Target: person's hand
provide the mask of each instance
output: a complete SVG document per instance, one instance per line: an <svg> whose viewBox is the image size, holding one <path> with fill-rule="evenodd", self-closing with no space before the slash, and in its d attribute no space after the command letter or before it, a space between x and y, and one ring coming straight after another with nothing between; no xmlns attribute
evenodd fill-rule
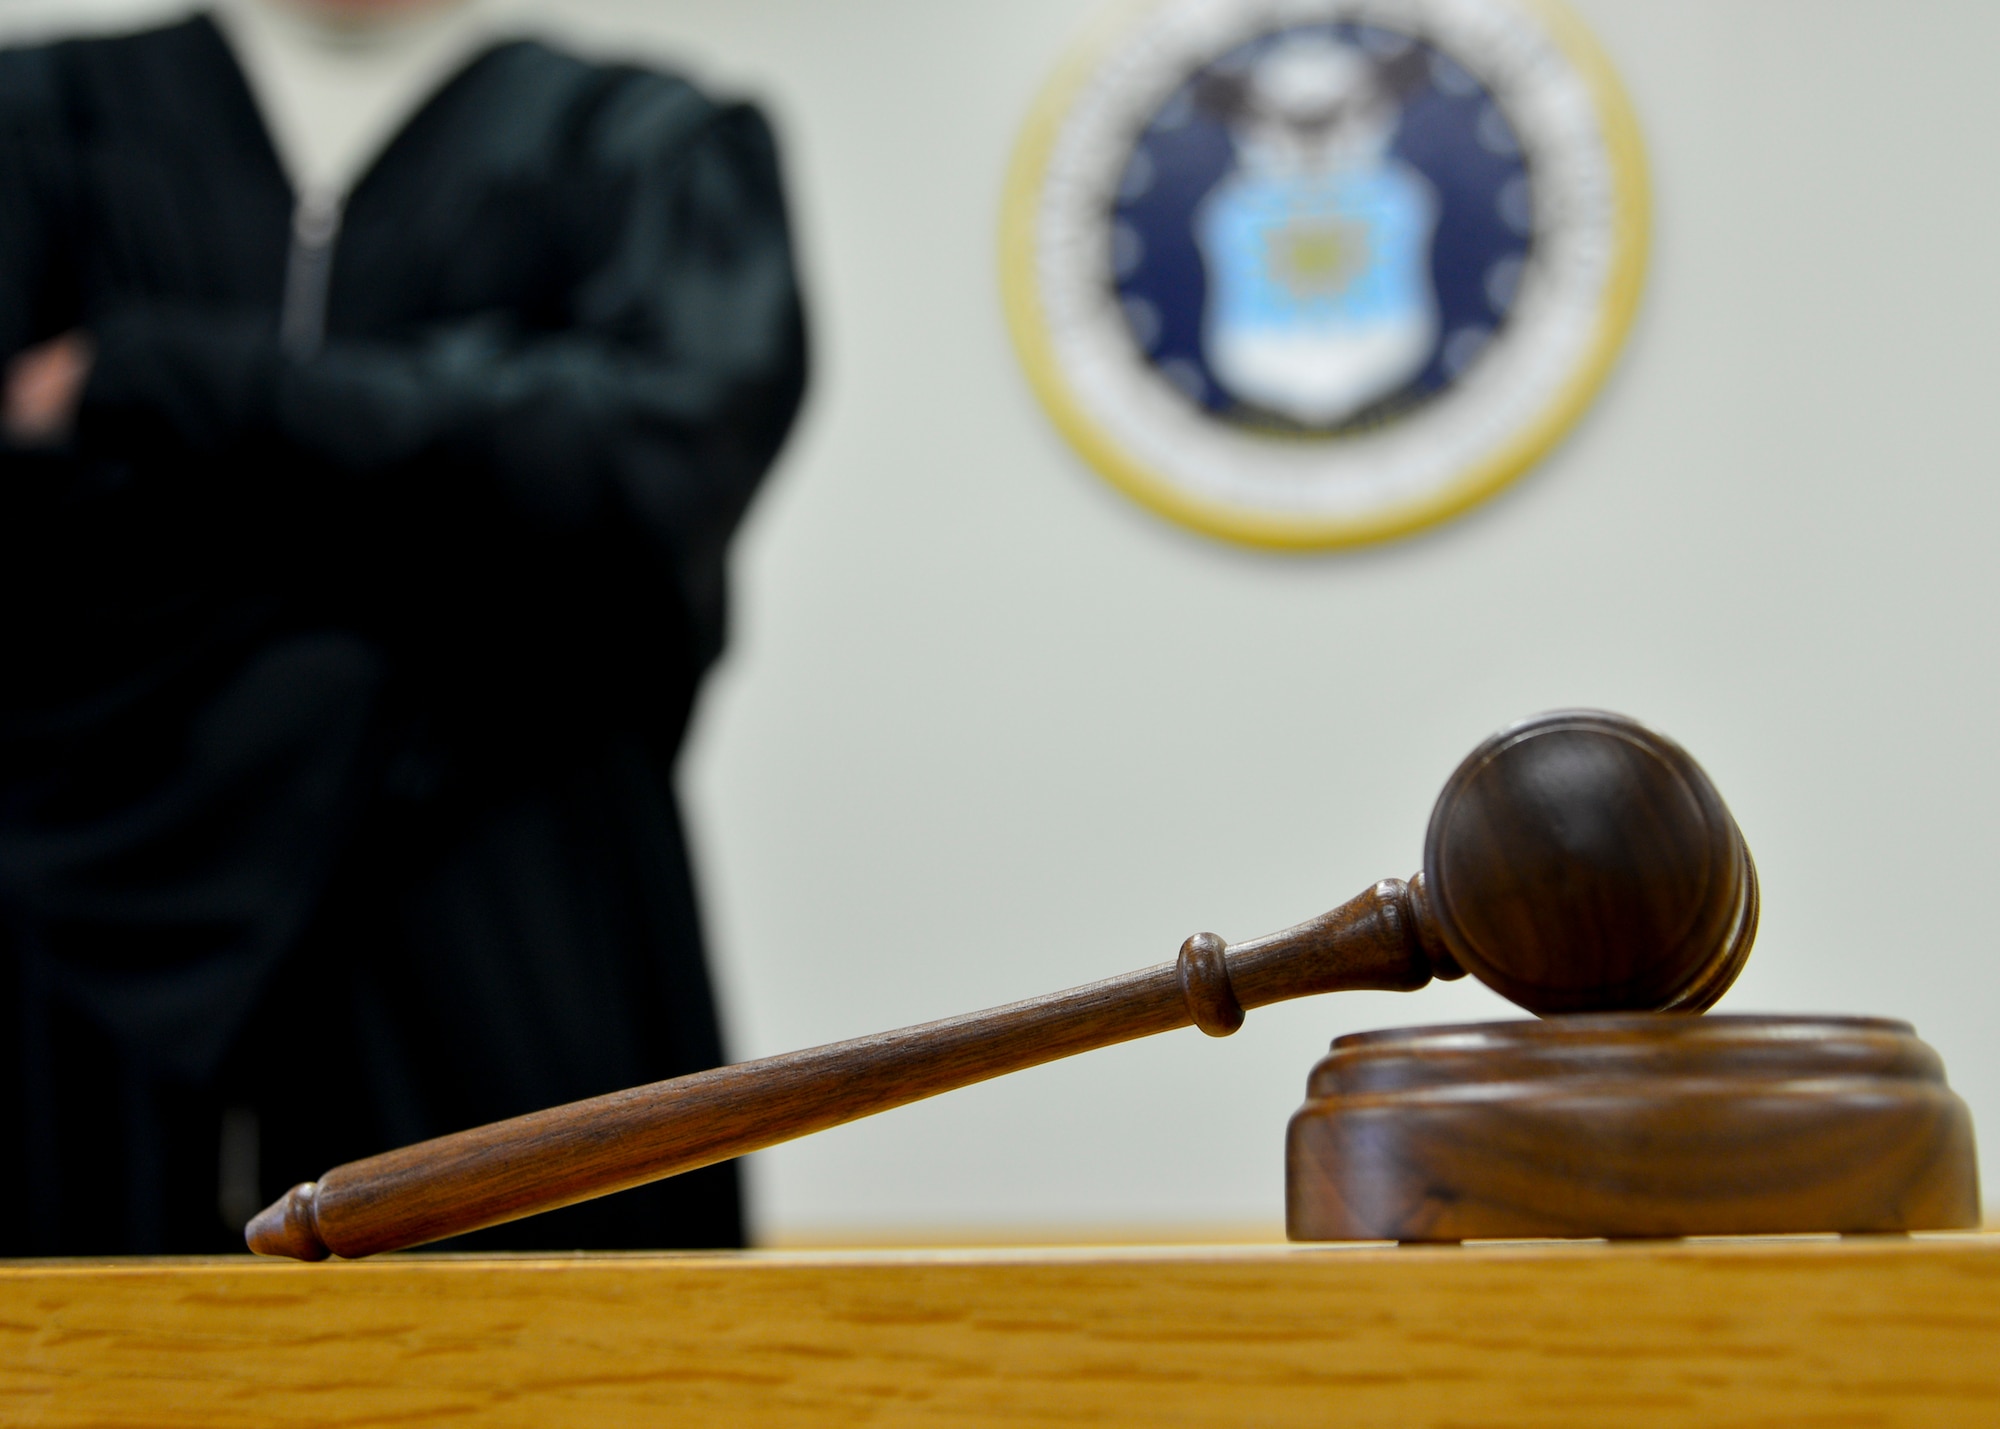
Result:
<svg viewBox="0 0 2000 1429"><path fill-rule="evenodd" d="M88 333L75 329L18 354L6 367L4 401L0 401L0 427L10 441L21 446L58 445L70 436L95 353Z"/></svg>

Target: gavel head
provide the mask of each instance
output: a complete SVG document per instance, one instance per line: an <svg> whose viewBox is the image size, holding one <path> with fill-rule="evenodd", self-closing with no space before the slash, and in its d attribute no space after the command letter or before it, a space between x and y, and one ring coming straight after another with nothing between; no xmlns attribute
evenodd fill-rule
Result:
<svg viewBox="0 0 2000 1429"><path fill-rule="evenodd" d="M1758 879L1743 837L1703 770L1675 743L1624 716L1573 709L1539 715L1495 734L1463 761L1440 796L1429 823L1423 865L1423 894L1434 929L1458 964L1516 1004L1539 1014L1652 1010L1698 1013L1720 998L1747 959L1758 920Z"/></svg>

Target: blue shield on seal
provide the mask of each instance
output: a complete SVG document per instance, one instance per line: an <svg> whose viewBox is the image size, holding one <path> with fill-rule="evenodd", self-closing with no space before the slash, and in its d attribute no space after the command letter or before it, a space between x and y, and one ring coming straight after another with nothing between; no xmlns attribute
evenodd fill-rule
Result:
<svg viewBox="0 0 2000 1429"><path fill-rule="evenodd" d="M1386 151L1395 125L1395 103L1367 80L1360 58L1342 46L1317 44L1274 55L1259 75L1278 100L1245 111L1233 126L1238 164L1205 198L1194 214L1195 237L1207 272L1207 298L1202 331L1203 356L1214 378L1239 401L1314 428L1336 425L1402 388L1425 368L1438 341L1440 320L1431 277L1431 247L1440 209L1437 195L1424 176Z"/></svg>

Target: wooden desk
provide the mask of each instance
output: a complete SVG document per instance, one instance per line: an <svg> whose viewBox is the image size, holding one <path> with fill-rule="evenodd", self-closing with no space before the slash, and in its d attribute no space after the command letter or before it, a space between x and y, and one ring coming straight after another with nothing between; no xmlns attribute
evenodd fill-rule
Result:
<svg viewBox="0 0 2000 1429"><path fill-rule="evenodd" d="M54 1426L559 1425L938 1425L1362 1426L1970 1425L2000 1425L2000 1234L1908 1239L1525 1245L1430 1249L1269 1247L810 1253L497 1259L409 1256L318 1266L234 1260L0 1263L0 1423Z"/></svg>

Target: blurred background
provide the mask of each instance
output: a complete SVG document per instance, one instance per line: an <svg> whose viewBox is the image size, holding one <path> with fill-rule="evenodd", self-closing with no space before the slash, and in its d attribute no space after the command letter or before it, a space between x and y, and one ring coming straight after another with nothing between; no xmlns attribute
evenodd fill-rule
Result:
<svg viewBox="0 0 2000 1429"><path fill-rule="evenodd" d="M1039 88L1106 8L1079 0L945 7L926 0L567 0L518 6L521 25L594 55L636 55L761 102L780 128L808 286L816 368L808 410L737 546L733 646L707 689L682 772L732 1057L746 1058L970 1010L1166 960L1194 930L1244 939L1302 919L1418 864L1429 803L1458 759L1492 728L1539 709L1583 703L1630 711L1683 741L1713 774L1756 853L1766 894L1759 949L1721 1010L1863 1013L1908 1018L1941 1053L1989 1148L2000 1147L2000 970L1988 949L1996 753L1994 347L2000 328L2000 192L1992 179L2000 9L1976 1L1572 0L1628 86L1649 146L1655 207L1652 271L1632 341L1597 404L1555 454L1499 498L1432 532L1364 551L1289 557L1233 549L1164 524L1099 481L1045 420L1016 365L997 295L996 228L1006 161ZM1260 1010L1227 1042L1188 1030L1034 1070L755 1156L752 1224L761 1243L1276 1235L1282 1222L1282 1129L1329 1038L1365 1027L1510 1016L1500 999L1464 982L1414 995L1356 994ZM147 22L185 6L0 0L0 39Z"/></svg>

